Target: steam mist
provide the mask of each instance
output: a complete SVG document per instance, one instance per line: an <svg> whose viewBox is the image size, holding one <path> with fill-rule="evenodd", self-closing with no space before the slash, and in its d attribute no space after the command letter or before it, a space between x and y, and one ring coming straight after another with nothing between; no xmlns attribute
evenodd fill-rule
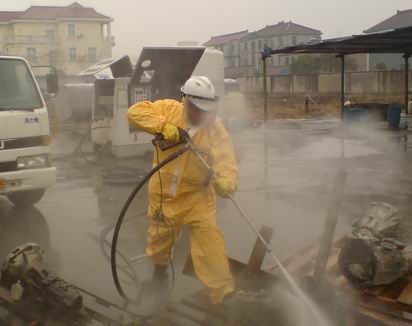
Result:
<svg viewBox="0 0 412 326"><path fill-rule="evenodd" d="M239 119L229 118L239 161L241 178L237 198L259 227L265 225L273 227L275 231L272 241L275 255L281 260L318 239L322 233L328 205L331 198L331 190L336 173L340 168L348 173L338 223L335 235L336 239L348 233L354 220L360 217L364 209L371 201L383 201L393 205L399 209L402 215L407 215L411 208L408 199L411 193L410 167L407 163L410 159L405 140L400 134L388 131L385 123L363 123L343 125L336 118L313 118L269 121L265 128L245 117L250 117L253 110L245 98L236 115ZM231 232L224 232L230 257L246 262L255 238L245 223L240 220L229 204L223 203L224 207L219 213L221 226ZM408 221L404 219L401 235L403 240L411 241L411 227ZM298 305L290 305L287 310L289 317L297 317ZM301 321L295 321L293 325L318 325L320 321L311 323L305 318ZM301 299L292 291L286 296L304 305ZM274 266L273 261L267 257L264 264L267 267ZM273 301L283 298L284 293L273 295ZM306 311L306 317L311 314ZM291 275L296 279L298 275Z"/></svg>

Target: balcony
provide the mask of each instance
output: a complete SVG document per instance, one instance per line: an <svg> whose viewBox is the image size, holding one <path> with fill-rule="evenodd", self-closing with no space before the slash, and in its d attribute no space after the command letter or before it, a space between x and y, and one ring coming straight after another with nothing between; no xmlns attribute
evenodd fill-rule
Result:
<svg viewBox="0 0 412 326"><path fill-rule="evenodd" d="M5 39L5 44L9 45L14 44L44 44L55 45L59 43L60 41L58 38L54 37L53 38L46 36L38 36L32 35L30 36L7 36Z"/></svg>
<svg viewBox="0 0 412 326"><path fill-rule="evenodd" d="M114 47L116 45L115 38L114 36L104 36L104 41L109 44L110 44L111 47Z"/></svg>

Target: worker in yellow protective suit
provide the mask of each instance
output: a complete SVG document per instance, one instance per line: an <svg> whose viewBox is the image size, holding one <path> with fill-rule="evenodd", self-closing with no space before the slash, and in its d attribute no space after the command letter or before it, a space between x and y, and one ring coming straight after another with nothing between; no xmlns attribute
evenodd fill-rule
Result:
<svg viewBox="0 0 412 326"><path fill-rule="evenodd" d="M227 197L235 192L237 187L238 169L231 140L223 124L216 118L217 102L214 86L207 77L191 77L182 88L183 98L182 103L174 100L162 100L154 102L145 101L128 108L128 120L132 125L154 135L161 134L169 142L179 142L179 127L188 131L194 143L218 176L217 181L211 181L207 170L193 153L188 152L160 170L160 173L153 176L149 184L149 204L148 213L150 220L148 235L148 245L146 251L155 265L153 280L167 280L167 270L173 245L178 236L182 225L188 225L191 248L191 253L196 275L209 291L209 299L212 304L220 303L234 291L234 283L230 271L222 234L216 222L216 193L222 197ZM166 158L178 148L173 148L163 152L157 148L154 158L154 166Z"/></svg>

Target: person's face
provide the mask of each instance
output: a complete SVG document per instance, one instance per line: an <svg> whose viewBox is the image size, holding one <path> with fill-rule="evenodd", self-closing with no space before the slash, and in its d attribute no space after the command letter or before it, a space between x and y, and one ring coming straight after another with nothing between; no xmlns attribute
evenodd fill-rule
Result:
<svg viewBox="0 0 412 326"><path fill-rule="evenodd" d="M191 99L184 98L185 115L188 123L193 126L196 127L200 127L211 123L215 120L216 116L216 112L212 111L213 112L204 111L195 106L190 100Z"/></svg>

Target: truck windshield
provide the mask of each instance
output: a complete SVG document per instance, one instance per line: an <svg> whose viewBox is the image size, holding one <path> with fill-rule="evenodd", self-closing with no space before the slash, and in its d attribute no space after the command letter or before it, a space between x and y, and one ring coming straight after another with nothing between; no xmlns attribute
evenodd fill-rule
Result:
<svg viewBox="0 0 412 326"><path fill-rule="evenodd" d="M0 111L9 110L28 110L40 108L43 106L41 98L31 73L27 65L24 61L16 59L0 59Z"/></svg>

